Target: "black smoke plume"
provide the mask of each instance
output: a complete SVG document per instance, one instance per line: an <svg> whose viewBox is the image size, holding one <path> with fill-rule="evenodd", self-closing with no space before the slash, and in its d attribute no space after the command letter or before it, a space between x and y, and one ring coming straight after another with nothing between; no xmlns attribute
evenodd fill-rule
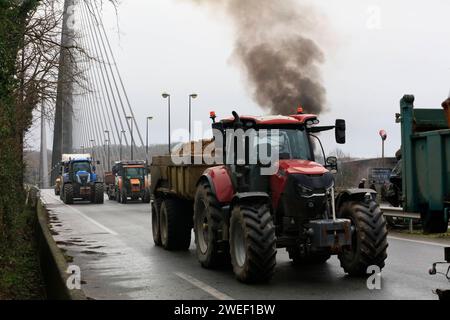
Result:
<svg viewBox="0 0 450 320"><path fill-rule="evenodd" d="M279 114L288 115L294 113L298 105L302 105L307 112L320 113L325 110L326 96L326 91L322 83L320 67L325 61L324 53L315 41L308 35L321 30L316 30L315 14L311 8L300 6L299 1L291 0L190 0L198 4L208 6L213 10L220 10L230 17L235 29L235 48L233 58L241 67L245 74L253 94L254 100L262 107L269 110L273 114Z"/></svg>

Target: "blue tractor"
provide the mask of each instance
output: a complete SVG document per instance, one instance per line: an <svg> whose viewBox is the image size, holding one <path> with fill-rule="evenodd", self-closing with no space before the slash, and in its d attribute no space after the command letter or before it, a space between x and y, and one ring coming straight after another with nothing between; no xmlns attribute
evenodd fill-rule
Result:
<svg viewBox="0 0 450 320"><path fill-rule="evenodd" d="M69 160L61 162L61 167L62 185L60 195L61 200L66 204L73 204L75 200L89 201L96 204L104 204L104 186L103 182L99 181L97 174L95 173L96 169L95 166L90 158L79 158L75 159L69 158Z"/></svg>

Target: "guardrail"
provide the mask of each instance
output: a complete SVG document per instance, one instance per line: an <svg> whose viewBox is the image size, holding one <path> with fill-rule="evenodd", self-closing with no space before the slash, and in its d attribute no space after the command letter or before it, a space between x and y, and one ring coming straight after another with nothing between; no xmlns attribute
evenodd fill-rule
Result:
<svg viewBox="0 0 450 320"><path fill-rule="evenodd" d="M409 219L409 230L412 234L413 230L413 221L416 220L420 220L421 218L420 214L418 213L403 212L403 208L391 207L380 207L384 215L385 216L389 217L393 217Z"/></svg>

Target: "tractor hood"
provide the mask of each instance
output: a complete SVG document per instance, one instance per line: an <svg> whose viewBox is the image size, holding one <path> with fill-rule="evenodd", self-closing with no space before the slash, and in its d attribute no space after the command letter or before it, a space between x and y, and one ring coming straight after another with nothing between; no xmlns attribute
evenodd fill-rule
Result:
<svg viewBox="0 0 450 320"><path fill-rule="evenodd" d="M329 171L321 165L315 162L306 160L279 160L279 167L280 171L283 171L289 174L294 174L315 175L323 175Z"/></svg>

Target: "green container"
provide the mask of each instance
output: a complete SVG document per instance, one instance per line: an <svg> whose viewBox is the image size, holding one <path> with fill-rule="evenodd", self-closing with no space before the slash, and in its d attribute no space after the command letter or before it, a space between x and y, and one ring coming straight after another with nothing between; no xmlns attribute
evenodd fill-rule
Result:
<svg viewBox="0 0 450 320"><path fill-rule="evenodd" d="M402 157L403 161L403 181L404 211L409 212L420 212L422 217L425 230L429 232L445 232L448 227L448 214L450 206L450 133L443 109L414 109L414 96L404 96L401 102Z"/></svg>

